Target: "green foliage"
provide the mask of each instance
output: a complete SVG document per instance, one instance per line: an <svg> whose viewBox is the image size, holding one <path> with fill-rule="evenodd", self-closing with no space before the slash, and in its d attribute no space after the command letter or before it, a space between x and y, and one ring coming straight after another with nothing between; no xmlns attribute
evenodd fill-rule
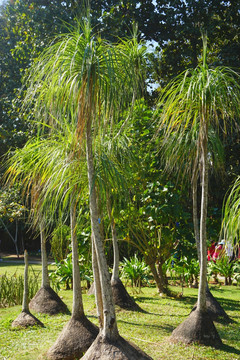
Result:
<svg viewBox="0 0 240 360"><path fill-rule="evenodd" d="M70 230L69 226L65 225L59 225L58 227L54 229L52 233L51 246L51 253L56 262L62 262L67 256L69 252L69 248L71 241Z"/></svg>
<svg viewBox="0 0 240 360"><path fill-rule="evenodd" d="M227 197L224 204L223 215L222 227L222 231L224 238L228 239L234 243L234 241L239 241L240 217L240 177L238 176Z"/></svg>
<svg viewBox="0 0 240 360"><path fill-rule="evenodd" d="M237 281L236 282L239 287L240 283L240 260L236 261L233 264L233 281Z"/></svg>
<svg viewBox="0 0 240 360"><path fill-rule="evenodd" d="M225 279L225 285L231 285L232 283L232 279L235 279L238 284L239 280L239 271L240 267L239 266L239 262L230 262L228 256L222 256L222 257L218 259L214 262L212 261L208 262L208 273L210 276L219 274L219 275L224 277Z"/></svg>
<svg viewBox="0 0 240 360"><path fill-rule="evenodd" d="M134 256L129 259L125 258L124 259L120 264L121 272L121 276L125 279L130 281L131 283L132 288L133 286L141 288L143 286L147 284L149 285L149 280L151 279L149 267L146 265L145 261L138 258L136 254Z"/></svg>
<svg viewBox="0 0 240 360"><path fill-rule="evenodd" d="M200 270L199 262L196 258L183 256L179 258L175 256L171 256L167 262L166 263L167 270L170 274L170 276L172 280L176 280L177 278L181 281L182 285L185 284L191 287L192 286L197 284L198 282L198 278Z"/></svg>
<svg viewBox="0 0 240 360"><path fill-rule="evenodd" d="M0 190L0 217L3 221L8 222L12 222L16 220L19 220L24 217L26 209L26 208L22 203L19 193L19 190L17 186L5 190ZM1 228L1 223L0 226Z"/></svg>
<svg viewBox="0 0 240 360"><path fill-rule="evenodd" d="M173 77L179 74L187 68L192 68L196 67L200 58L199 55L202 47L201 38L201 30L204 29L207 33L209 41L209 59L211 64L232 66L236 68L240 66L238 54L240 46L238 32L236 25L239 21L238 2L234 0L229 3L216 0L204 0L200 2L188 0L183 3L181 0L175 1L162 1L156 2L156 8L161 19L158 27L151 21L152 36L154 33L154 29L157 29L158 38L154 38L159 44L155 53L151 55L152 70L153 76L160 84L169 82Z"/></svg>
<svg viewBox="0 0 240 360"><path fill-rule="evenodd" d="M17 186L10 187L3 190L0 189L0 228L3 228L8 234L12 240L15 245L17 255L19 255L18 244L18 236L19 222L26 223L25 214L27 213L26 208L23 204L20 197L18 183ZM16 233L13 237L12 233L13 231ZM15 229L13 230L13 226L14 224Z"/></svg>
<svg viewBox="0 0 240 360"><path fill-rule="evenodd" d="M129 140L129 146L132 157L129 180L128 181L131 193L131 199L128 203L128 207L122 207L119 222L123 228L127 222L129 225L129 233L124 235L125 239L132 243L142 252L143 256L150 257L154 256L155 261L161 257L163 262L170 256L173 245L177 239L179 240L186 236L185 231L189 232L188 223L190 216L184 203L182 194L184 189L177 189L172 182L168 181L161 168L162 166L155 141L152 141L157 130L156 125L152 120L152 111L147 105L143 99L136 102L133 112L132 120L128 128L127 133Z"/></svg>
<svg viewBox="0 0 240 360"><path fill-rule="evenodd" d="M56 270L50 273L50 278L53 283L57 286L59 291L61 285L65 285L65 289L67 290L72 289L73 281L73 274L72 259L72 255L70 252L64 260L60 262L56 261L53 265L56 265ZM82 281L86 280L88 284L89 283L92 282L93 275L92 273L91 262L87 262L86 259L82 253L79 257L79 263L80 277Z"/></svg>
<svg viewBox="0 0 240 360"><path fill-rule="evenodd" d="M9 277L6 272L4 275L0 275L0 307L10 307L16 305L22 304L24 287L24 276L15 274ZM28 289L29 299L33 298L39 288L38 276L35 275L28 278Z"/></svg>
<svg viewBox="0 0 240 360"><path fill-rule="evenodd" d="M56 265L56 270L50 273L50 279L56 284L65 284L66 290L68 290L73 287L72 286L73 277L72 266L72 255L68 253L67 258L60 262L56 261L53 265Z"/></svg>

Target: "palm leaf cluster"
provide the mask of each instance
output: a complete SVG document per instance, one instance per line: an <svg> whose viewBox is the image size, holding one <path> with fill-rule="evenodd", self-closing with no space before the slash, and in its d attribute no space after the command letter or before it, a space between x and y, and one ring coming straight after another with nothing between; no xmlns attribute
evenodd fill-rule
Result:
<svg viewBox="0 0 240 360"><path fill-rule="evenodd" d="M238 242L239 237L240 221L240 178L238 177L233 186L228 196L225 201L223 214L222 233L223 237L234 244L234 243Z"/></svg>

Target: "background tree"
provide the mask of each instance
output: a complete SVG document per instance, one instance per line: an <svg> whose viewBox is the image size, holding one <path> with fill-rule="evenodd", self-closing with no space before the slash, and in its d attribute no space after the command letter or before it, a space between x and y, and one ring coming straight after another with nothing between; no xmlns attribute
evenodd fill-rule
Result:
<svg viewBox="0 0 240 360"><path fill-rule="evenodd" d="M19 195L19 186L17 185L7 190L3 187L0 191L0 228L4 229L13 242L15 247L17 256L19 257L19 227L20 229L22 224L27 220L26 208L22 200ZM24 248L23 239L22 240L22 248ZM20 227L19 225L20 222Z"/></svg>

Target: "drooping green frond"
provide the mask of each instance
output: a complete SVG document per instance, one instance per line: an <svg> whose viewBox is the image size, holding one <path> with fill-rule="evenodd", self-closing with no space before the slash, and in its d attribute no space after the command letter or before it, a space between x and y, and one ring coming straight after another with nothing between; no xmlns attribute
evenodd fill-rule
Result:
<svg viewBox="0 0 240 360"><path fill-rule="evenodd" d="M161 150L160 154L163 159L167 171L177 173L179 177L183 180L187 178L191 179L195 162L199 163L199 146L198 142L199 128L199 124L195 124L195 127L190 127L182 132L176 132L175 130L167 140L163 139L161 145ZM209 168L216 173L223 171L224 167L224 152L223 145L217 133L211 127L208 132L208 136L209 140L208 145L208 154Z"/></svg>
<svg viewBox="0 0 240 360"><path fill-rule="evenodd" d="M224 206L223 214L222 229L222 235L226 240L232 242L233 244L235 240L239 241L240 229L240 177L238 177L233 186L230 193L226 199Z"/></svg>
<svg viewBox="0 0 240 360"><path fill-rule="evenodd" d="M74 131L65 132L55 131L55 133L42 138L37 138L30 141L22 149L16 150L7 163L6 180L11 184L19 181L22 185L22 192L27 201L30 201L31 208L35 211L31 213L34 224L37 224L41 218L47 218L50 223L55 216L56 212L67 208L74 188L80 194L84 187L84 182L86 185L86 167L84 162L79 157L77 146L75 142Z"/></svg>
<svg viewBox="0 0 240 360"><path fill-rule="evenodd" d="M199 66L193 70L187 70L175 79L164 89L159 101L159 107L162 110L160 127L164 129L165 137L171 136L172 131L187 131L189 126L193 127L204 117L205 121L212 124L212 128L222 129L226 134L227 130L227 122L233 123L236 117L240 116L240 90L239 75L234 71L225 67L218 67L213 69L205 68Z"/></svg>
<svg viewBox="0 0 240 360"><path fill-rule="evenodd" d="M131 67L130 58L127 56L126 51L120 51L119 47L114 46L101 39L98 35L93 34L88 19L81 28L78 28L68 34L60 36L53 45L46 49L37 62L32 67L28 78L24 80L27 87L24 106L34 106L34 112L36 117L47 123L55 123L55 119L63 121L67 118L78 124L79 133L82 133L87 119L93 121L96 128L103 119L114 117L117 119L120 113L121 107L129 103L129 91L132 91L133 86L129 86L130 83L135 84L129 71Z"/></svg>

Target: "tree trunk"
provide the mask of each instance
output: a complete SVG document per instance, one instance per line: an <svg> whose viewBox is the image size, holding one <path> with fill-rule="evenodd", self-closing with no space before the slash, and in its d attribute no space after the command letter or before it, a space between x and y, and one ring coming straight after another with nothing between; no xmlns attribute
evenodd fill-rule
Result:
<svg viewBox="0 0 240 360"><path fill-rule="evenodd" d="M101 287L99 270L98 266L96 253L94 240L93 235L93 233L91 237L92 239L92 262L94 278L94 290L96 302L98 319L100 328L102 328L104 320L103 319L103 305L102 292Z"/></svg>
<svg viewBox="0 0 240 360"><path fill-rule="evenodd" d="M71 318L62 330L54 344L47 352L47 359L55 360L64 359L80 359L83 355L93 343L98 333L97 327L90 322L85 316L83 306L80 275L78 257L78 246L76 234L76 205L74 201L74 192L71 197L70 212L71 241L72 247L73 282L73 305Z"/></svg>
<svg viewBox="0 0 240 360"><path fill-rule="evenodd" d="M71 231L72 253L73 275L73 300L72 317L76 319L80 319L84 314L82 298L81 281L80 277L80 273L78 257L78 246L76 234L76 208L73 199L71 204L70 211L70 219Z"/></svg>
<svg viewBox="0 0 240 360"><path fill-rule="evenodd" d="M28 254L26 249L24 252L24 261L25 265L24 270L24 291L23 295L22 310L24 312L29 312L28 299Z"/></svg>
<svg viewBox="0 0 240 360"><path fill-rule="evenodd" d="M48 271L48 267L46 247L46 241L45 232L41 223L40 225L41 250L42 268L42 282L41 287L32 299L29 304L29 308L37 312L49 314L51 315L59 313L70 313L66 305L56 293L50 286Z"/></svg>
<svg viewBox="0 0 240 360"><path fill-rule="evenodd" d="M166 292L163 284L161 280L161 278L160 278L155 266L155 262L153 261L147 261L147 259L145 259L147 264L149 265L155 281L158 289L159 294L161 295L165 293Z"/></svg>
<svg viewBox="0 0 240 360"><path fill-rule="evenodd" d="M46 287L45 288L50 286L50 284L48 272L48 264L46 246L46 241L45 232L42 225L40 225L40 231L41 247L41 251L42 269L42 287Z"/></svg>
<svg viewBox="0 0 240 360"><path fill-rule="evenodd" d="M163 265L161 260L160 259L157 265L157 270L158 276L162 284L164 291L165 295L166 294L169 292L167 288L167 279L166 274L164 274L162 265Z"/></svg>
<svg viewBox="0 0 240 360"><path fill-rule="evenodd" d="M111 224L112 237L113 243L113 247L114 261L113 265L112 282L120 280L119 279L119 253L118 242L117 238L116 227L114 219L112 219Z"/></svg>
<svg viewBox="0 0 240 360"><path fill-rule="evenodd" d="M193 212L193 219L194 233L196 242L197 252L199 262L199 264L201 259L200 252L200 237L199 228L198 213L197 194L198 173L197 169L198 165L198 155L195 160L194 165L192 179L192 192Z"/></svg>
<svg viewBox="0 0 240 360"><path fill-rule="evenodd" d="M18 259L19 257L19 252L17 243L18 237L18 221L16 218L16 224L15 237L14 241L17 254Z"/></svg>
<svg viewBox="0 0 240 360"><path fill-rule="evenodd" d="M206 311L206 295L207 273L207 256L206 233L207 210L208 196L208 173L207 150L207 143L208 131L206 121L206 119L202 119L202 131L200 136L202 136L201 143L201 150L202 174L201 181L202 179L201 190L201 207L200 230L200 279L198 295L198 302L197 309L203 312Z"/></svg>
<svg viewBox="0 0 240 360"><path fill-rule="evenodd" d="M90 118L87 122L86 137L86 146L87 164L88 172L89 194L90 215L91 219L91 224L98 266L101 285L101 289L103 304L103 325L100 329L100 333L104 338L106 337L113 341L117 339L119 335L116 322L116 318L112 295L109 272L104 251L103 242L100 231L97 203L96 192L94 182L94 177L95 173L94 169L92 149L91 126Z"/></svg>
<svg viewBox="0 0 240 360"><path fill-rule="evenodd" d="M17 257L19 258L19 253L17 243L17 223L16 226L15 238L13 237L6 226L1 218L0 219L0 220L6 231L12 240L15 246L16 250Z"/></svg>
<svg viewBox="0 0 240 360"><path fill-rule="evenodd" d="M119 252L117 236L116 227L114 219L112 213L112 208L110 199L108 193L107 195L107 206L108 214L111 226L112 239L113 245L113 259L114 257L113 266L113 270L111 280L111 282L113 285L114 281L118 282L119 280Z"/></svg>

